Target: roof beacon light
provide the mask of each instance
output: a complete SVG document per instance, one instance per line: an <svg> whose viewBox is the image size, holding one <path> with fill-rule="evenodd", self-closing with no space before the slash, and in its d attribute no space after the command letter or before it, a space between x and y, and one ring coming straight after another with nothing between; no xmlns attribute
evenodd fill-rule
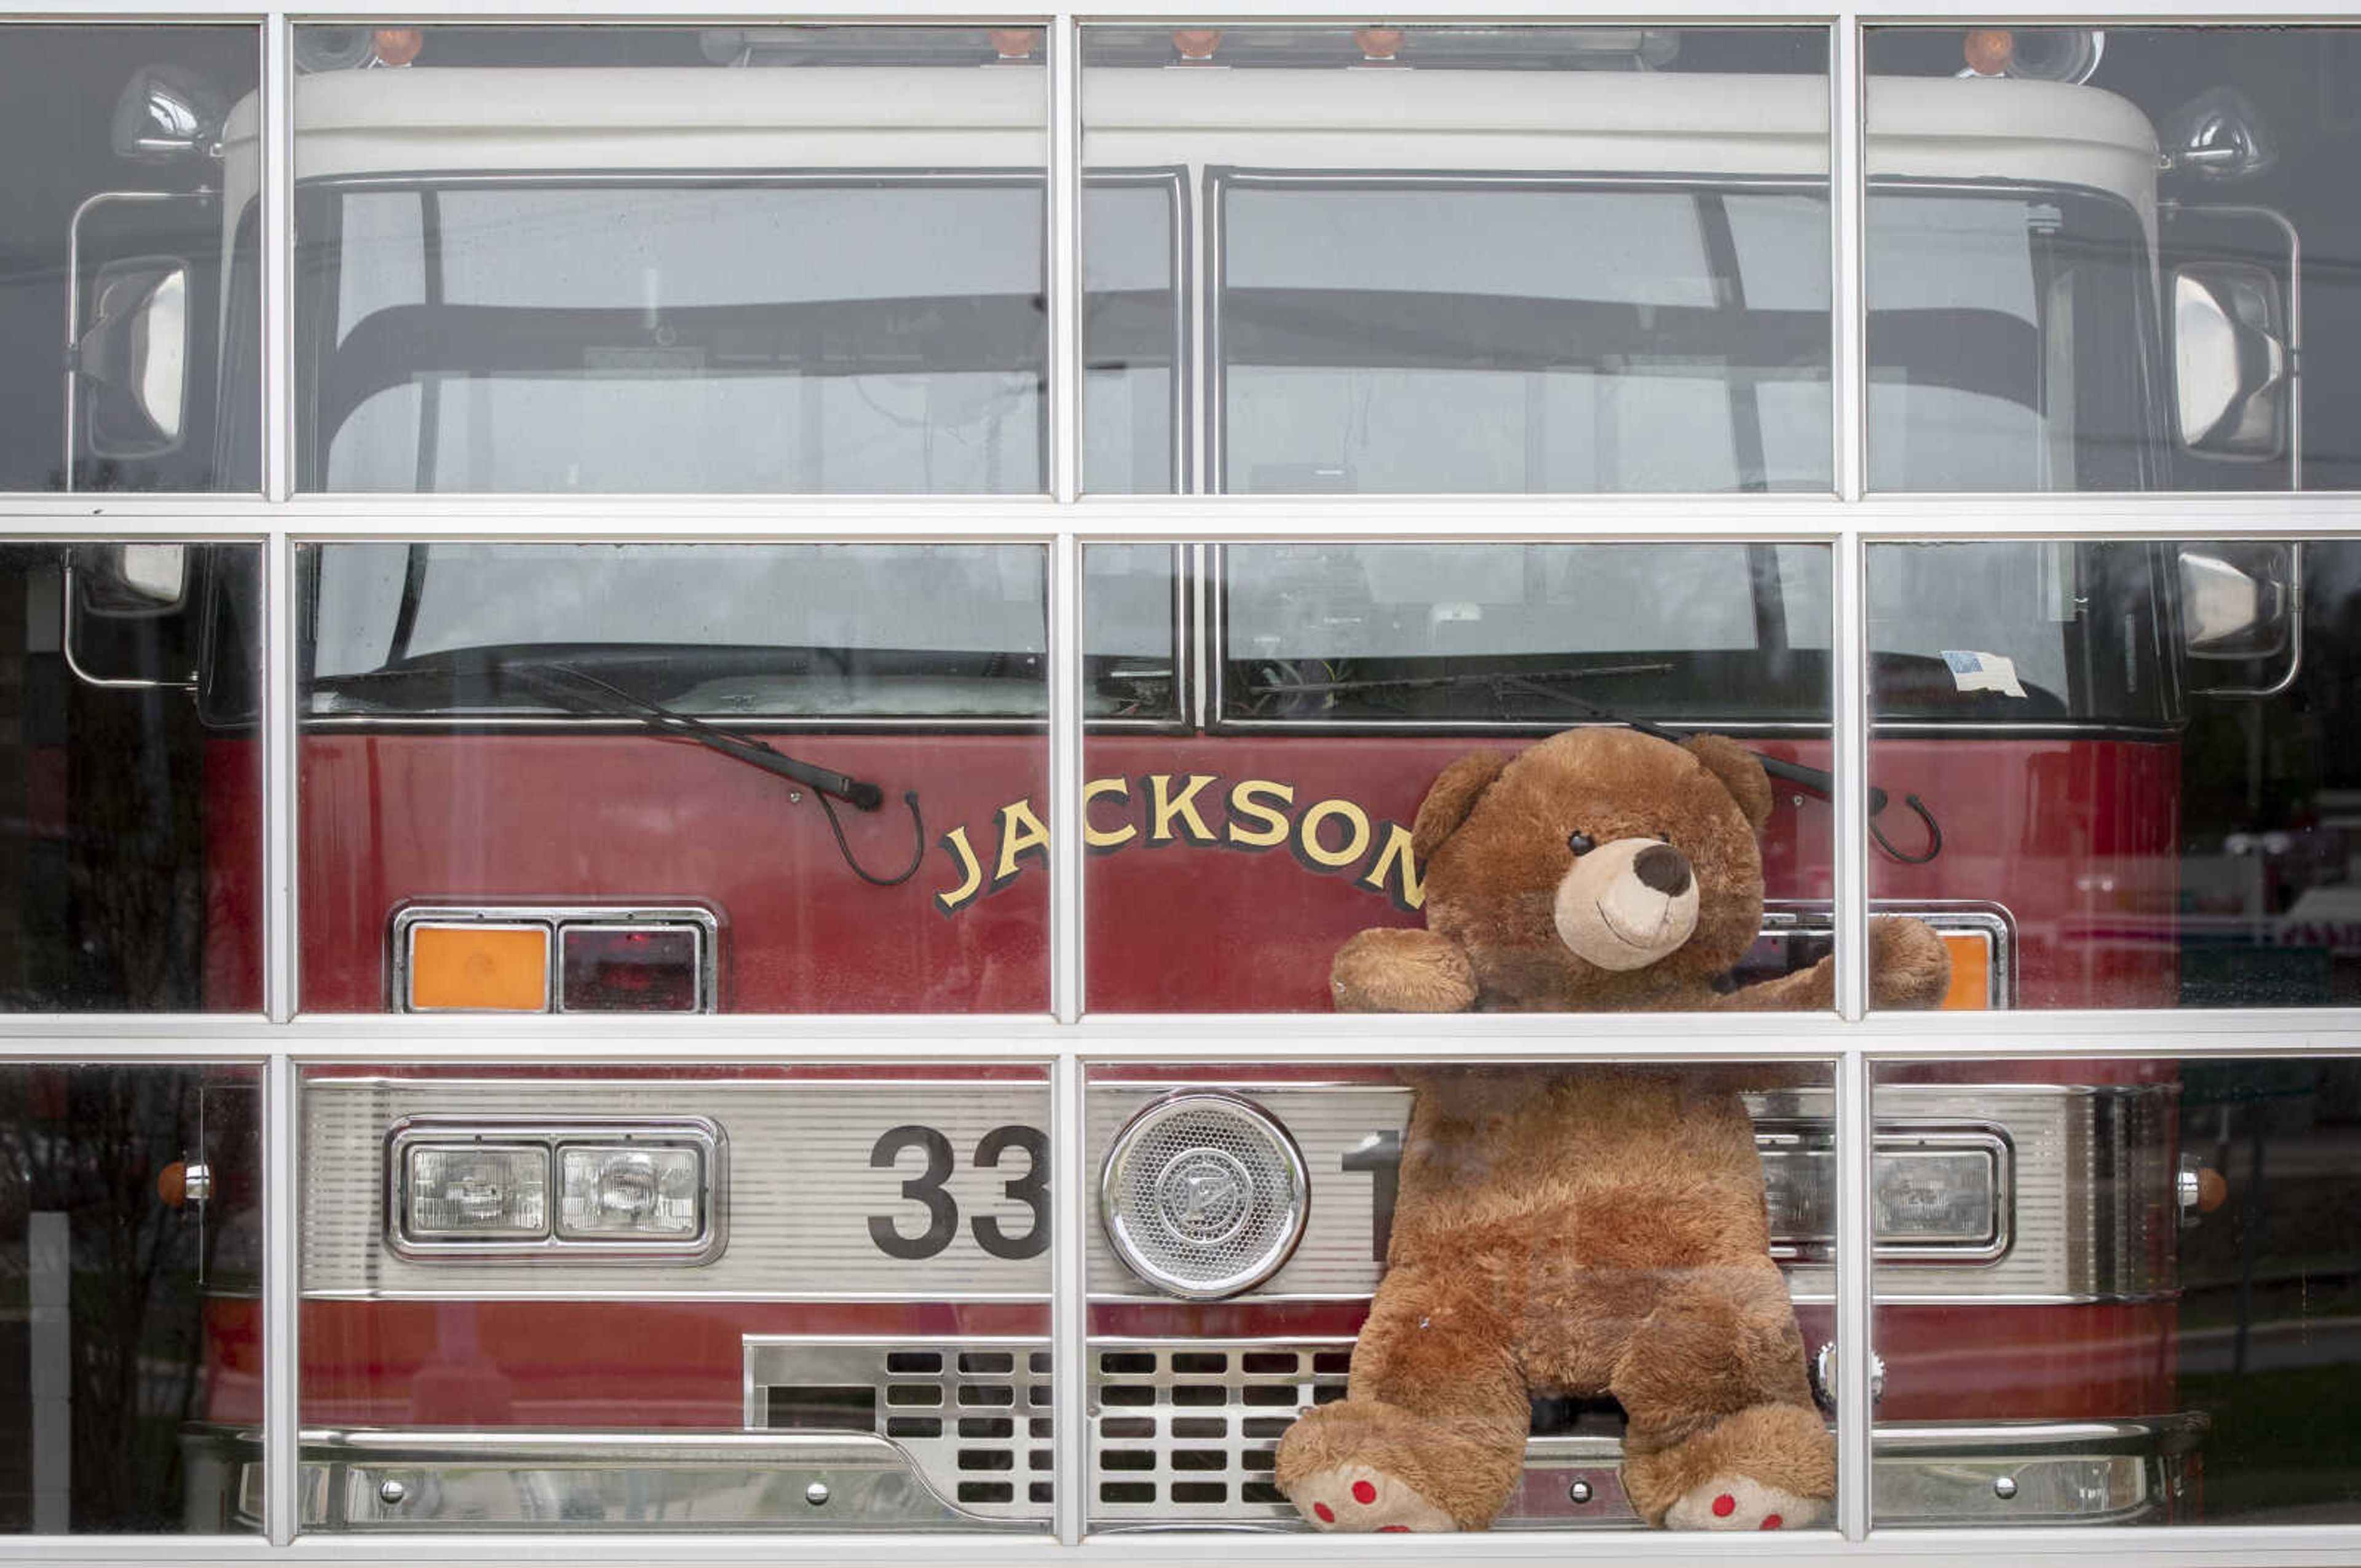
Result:
<svg viewBox="0 0 2361 1568"><path fill-rule="evenodd" d="M1394 27L1368 27L1355 31L1353 37L1366 64L1389 66L1399 63L1399 55L1405 39L1404 30Z"/></svg>
<svg viewBox="0 0 2361 1568"><path fill-rule="evenodd" d="M1220 28L1176 28L1170 35L1182 64L1202 65L1211 63L1224 35Z"/></svg>
<svg viewBox="0 0 2361 1568"><path fill-rule="evenodd" d="M2086 83L2096 71L2103 56L2104 34L2103 30L2077 28L1978 29L1966 33L1962 51L1967 69L1960 75L1988 78L2002 76L2078 84Z"/></svg>
<svg viewBox="0 0 2361 1568"><path fill-rule="evenodd" d="M1003 63L1024 63L1029 60L1040 44L1042 36L1040 28L988 28L986 37L995 51L997 61Z"/></svg>
<svg viewBox="0 0 2361 1568"><path fill-rule="evenodd" d="M370 49L375 63L381 67L397 68L410 66L423 51L423 31L415 28L381 28L374 31L370 38Z"/></svg>

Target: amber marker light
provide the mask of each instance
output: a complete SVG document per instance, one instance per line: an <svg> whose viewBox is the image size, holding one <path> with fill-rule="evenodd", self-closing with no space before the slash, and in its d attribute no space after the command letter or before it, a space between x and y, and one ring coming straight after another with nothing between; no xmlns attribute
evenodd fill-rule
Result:
<svg viewBox="0 0 2361 1568"><path fill-rule="evenodd" d="M540 926L434 925L421 923L409 929L409 1006L415 1011L548 1011L549 1003L550 933Z"/></svg>
<svg viewBox="0 0 2361 1568"><path fill-rule="evenodd" d="M2013 60L2015 53L2014 33L2006 29L1982 28L1969 31L1963 40L1963 56L1967 68L1980 76L1991 77L2002 75Z"/></svg>
<svg viewBox="0 0 2361 1568"><path fill-rule="evenodd" d="M1950 984L1940 1007L1945 1010L1987 1010L1991 1004L1991 939L1978 931L1948 931L1940 934L1950 958Z"/></svg>
<svg viewBox="0 0 2361 1568"><path fill-rule="evenodd" d="M423 30L414 28L381 28L372 32L371 49L377 62L385 67L407 67L417 59L423 49Z"/></svg>

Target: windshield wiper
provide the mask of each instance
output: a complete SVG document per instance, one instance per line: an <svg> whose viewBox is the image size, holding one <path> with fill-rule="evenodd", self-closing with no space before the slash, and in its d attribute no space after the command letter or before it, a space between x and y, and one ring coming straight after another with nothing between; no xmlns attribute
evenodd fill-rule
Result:
<svg viewBox="0 0 2361 1568"><path fill-rule="evenodd" d="M609 682L562 660L488 651L449 656L446 667L451 675L472 675L487 683L512 681L566 711L594 717L621 718L639 723L653 733L684 738L734 760L815 790L845 863L863 881L877 886L895 886L914 876L923 859L926 839L916 790L906 790L902 797L911 815L915 849L908 866L896 875L883 878L869 872L853 857L831 797L843 800L866 814L881 807L885 794L879 784L792 757L758 739L732 734ZM413 667L339 677L340 684L416 675Z"/></svg>
<svg viewBox="0 0 2361 1568"><path fill-rule="evenodd" d="M1548 684L1589 676L1664 673L1673 665L1662 662L1579 666L1530 672L1477 672L1450 674L1335 680L1255 682L1247 686L1248 695L1258 696L1420 689L1475 685L1488 685L1506 713L1505 694L1518 688L1570 706L1597 721L1624 726L1644 734L1678 743L1686 736L1657 724L1628 717ZM1928 842L1923 853L1909 854L1893 845L1875 820L1892 802L1888 793L1872 784L1867 792L1869 831L1880 849L1900 862L1919 865L1934 860L1943 848L1943 834L1930 810L1916 794L1905 795L1903 802L1926 826ZM1832 801L1836 784L1830 772L1755 751L1766 774Z"/></svg>
<svg viewBox="0 0 2361 1568"><path fill-rule="evenodd" d="M658 733L677 735L741 762L843 800L863 812L875 812L885 798L881 785L788 756L761 740L731 734L560 661L489 660L500 674L576 712L634 718ZM612 701L589 700L567 682L591 688Z"/></svg>
<svg viewBox="0 0 2361 1568"><path fill-rule="evenodd" d="M1578 702L1576 698L1547 690L1546 683L1598 676L1667 673L1674 667L1667 662L1564 667L1536 671L1491 671L1428 675L1411 675L1309 681L1259 681L1247 685L1249 696L1326 695L1356 692L1398 691L1475 685L1499 687L1530 687L1541 695Z"/></svg>

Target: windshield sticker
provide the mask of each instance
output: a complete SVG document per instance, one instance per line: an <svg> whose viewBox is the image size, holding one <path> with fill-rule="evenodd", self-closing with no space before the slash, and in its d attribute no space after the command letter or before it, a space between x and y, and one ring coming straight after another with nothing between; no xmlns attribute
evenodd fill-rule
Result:
<svg viewBox="0 0 2361 1568"><path fill-rule="evenodd" d="M1943 650L1941 655L1951 673L1957 689L1962 693L1992 691L2024 699L2027 694L2018 679L2013 659L2004 655L1971 651Z"/></svg>
<svg viewBox="0 0 2361 1568"><path fill-rule="evenodd" d="M1153 774L1091 779L1083 788L1083 834L1088 853L1104 856L1137 847L1163 848L1178 844L1262 854L1283 847L1305 871L1328 877L1350 872L1352 883L1385 897L1399 910L1414 913L1423 905L1423 889L1412 853L1411 828L1372 816L1351 799L1333 797L1299 805L1293 784L1252 777L1224 786L1219 774ZM1052 838L1029 796L1000 807L990 828L972 835L963 824L938 840L949 861L953 884L933 895L946 917L1011 883L1031 864L1046 864Z"/></svg>

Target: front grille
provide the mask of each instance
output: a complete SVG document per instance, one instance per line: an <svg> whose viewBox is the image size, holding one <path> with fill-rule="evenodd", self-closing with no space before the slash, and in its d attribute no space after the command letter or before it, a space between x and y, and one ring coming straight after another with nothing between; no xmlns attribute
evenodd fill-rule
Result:
<svg viewBox="0 0 2361 1568"><path fill-rule="evenodd" d="M1047 1519L1052 1501L1051 1353L1047 1342L960 1340L926 1343L751 1338L746 1341L748 1427L769 1431L851 1432L884 1438L901 1448L931 1488L943 1499L983 1519Z"/></svg>
<svg viewBox="0 0 2361 1568"><path fill-rule="evenodd" d="M1094 1522L1153 1521L1168 1525L1223 1521L1296 1521L1297 1515L1270 1482L1278 1441L1304 1408L1345 1397L1352 1341L1255 1343L1101 1341L1091 1351L1093 1433L1090 1512Z"/></svg>

